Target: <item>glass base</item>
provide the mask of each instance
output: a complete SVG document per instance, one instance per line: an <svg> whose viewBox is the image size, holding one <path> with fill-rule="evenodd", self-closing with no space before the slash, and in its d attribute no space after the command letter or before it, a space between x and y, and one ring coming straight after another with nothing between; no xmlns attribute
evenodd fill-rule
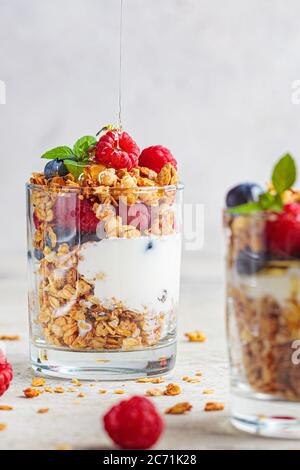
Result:
<svg viewBox="0 0 300 470"><path fill-rule="evenodd" d="M244 393L239 390L231 392L231 421L234 426L240 430L253 434L268 437L292 439L300 439L300 409L299 402L281 400L270 395L261 394L252 392Z"/></svg>
<svg viewBox="0 0 300 470"><path fill-rule="evenodd" d="M38 374L43 376L69 379L76 378L82 380L130 380L140 378L147 376L158 376L163 375L172 370L175 364L176 354L176 340L173 338L170 342L166 343L142 350L124 351L80 351L64 350L42 345L31 344L31 362L33 370Z"/></svg>

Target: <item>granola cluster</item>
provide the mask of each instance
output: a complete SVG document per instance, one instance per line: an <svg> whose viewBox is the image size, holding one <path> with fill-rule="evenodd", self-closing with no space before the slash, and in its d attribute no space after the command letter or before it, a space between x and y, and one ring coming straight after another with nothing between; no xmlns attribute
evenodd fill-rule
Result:
<svg viewBox="0 0 300 470"><path fill-rule="evenodd" d="M236 380L244 380L257 392L264 393L296 401L300 401L300 367L293 362L293 342L300 339L300 304L299 300L300 276L300 262L294 258L285 257L281 258L268 250L268 236L267 231L268 223L276 219L276 215L258 214L250 215L225 215L225 222L228 235L227 244L227 317L232 364L235 373L239 375Z"/></svg>
<svg viewBox="0 0 300 470"><path fill-rule="evenodd" d="M85 241L98 241L105 238L119 238L156 237L176 234L176 215L174 207L176 187L166 188L166 185L176 185L178 180L176 169L168 162L158 173L148 168L137 167L129 171L125 169L117 170L94 164L86 167L82 176L77 182L71 174L61 177L57 176L47 180L43 173L34 173L30 181L38 187L31 191L32 225L32 245L39 255L38 282L39 300L35 300L34 295L30 297L32 311L36 312L35 325L40 327L44 341L55 346L74 349L105 350L130 350L154 345L159 341L166 330L166 313L149 311L146 305L140 312L130 309L116 298L112 298L110 305L104 304L96 297L94 283L79 274L78 265L81 258L80 248ZM73 222L75 234L71 243L61 243L58 234L57 206L63 202L63 207L70 205L75 209L86 200L98 225L96 234L82 234L76 225L76 215ZM130 215L132 207L138 209L140 220L137 225Z"/></svg>
<svg viewBox="0 0 300 470"><path fill-rule="evenodd" d="M274 297L267 295L254 299L248 296L241 288L231 288L229 294L231 299L239 335L242 359L245 375L250 386L256 391L298 401L300 400L300 366L294 363L292 358L294 351L292 347L294 341L300 338L300 305L296 298L289 298L281 304Z"/></svg>

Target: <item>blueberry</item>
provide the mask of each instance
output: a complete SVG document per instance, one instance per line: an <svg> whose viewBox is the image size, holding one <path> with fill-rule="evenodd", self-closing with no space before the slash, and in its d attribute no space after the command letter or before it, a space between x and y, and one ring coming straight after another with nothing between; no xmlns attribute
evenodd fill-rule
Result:
<svg viewBox="0 0 300 470"><path fill-rule="evenodd" d="M69 172L65 165L64 166L64 161L60 159L53 159L55 160L50 160L46 165L44 169L45 179L50 179L56 176L66 176Z"/></svg>
<svg viewBox="0 0 300 470"><path fill-rule="evenodd" d="M149 241L146 246L146 251L153 249L154 245L153 241Z"/></svg>
<svg viewBox="0 0 300 470"><path fill-rule="evenodd" d="M258 201L259 195L263 193L263 189L258 185L254 183L243 183L232 188L228 191L226 198L226 204L227 208L235 207L239 205L244 204L249 202Z"/></svg>
<svg viewBox="0 0 300 470"><path fill-rule="evenodd" d="M236 268L239 274L243 274L248 275L254 274L263 269L267 261L267 257L265 252L254 252L249 248L240 251L237 256L236 263Z"/></svg>
<svg viewBox="0 0 300 470"><path fill-rule="evenodd" d="M66 228L58 226L55 228L55 232L57 239L57 244L60 245L64 243L66 243L71 246L75 246L78 237L77 236L76 228L75 227L71 229Z"/></svg>
<svg viewBox="0 0 300 470"><path fill-rule="evenodd" d="M35 249L34 252L35 258L40 261L41 260L44 258L44 254L42 250Z"/></svg>
<svg viewBox="0 0 300 470"><path fill-rule="evenodd" d="M95 232L91 232L89 233L82 233L80 238L81 244L88 242L96 242L100 240L96 233Z"/></svg>
<svg viewBox="0 0 300 470"><path fill-rule="evenodd" d="M52 249L52 242L50 237L47 233L45 240L45 247L50 247L48 248Z"/></svg>

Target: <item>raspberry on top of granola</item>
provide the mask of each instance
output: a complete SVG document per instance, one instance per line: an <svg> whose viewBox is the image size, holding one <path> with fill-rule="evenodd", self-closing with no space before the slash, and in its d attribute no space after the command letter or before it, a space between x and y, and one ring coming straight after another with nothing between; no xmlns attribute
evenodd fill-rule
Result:
<svg viewBox="0 0 300 470"><path fill-rule="evenodd" d="M43 154L42 158L49 160L45 166L44 171L40 173L33 173L30 182L34 184L58 187L63 186L88 187L113 187L124 189L128 188L176 185L178 181L176 160L168 149L160 145L148 147L141 152L140 148L129 134L121 129L108 125L99 131L99 139L93 136L84 136L77 140L72 148L65 146L59 146Z"/></svg>

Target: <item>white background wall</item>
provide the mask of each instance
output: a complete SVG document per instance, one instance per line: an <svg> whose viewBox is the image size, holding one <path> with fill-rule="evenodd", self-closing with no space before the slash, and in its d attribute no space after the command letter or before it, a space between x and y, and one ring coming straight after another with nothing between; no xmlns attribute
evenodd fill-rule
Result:
<svg viewBox="0 0 300 470"><path fill-rule="evenodd" d="M186 188L186 202L204 202L206 210L206 251L217 251L220 246L220 211L225 188L241 180L267 181L273 161L288 149L300 158L300 106L291 104L291 86L293 81L300 78L300 1L294 0L124 0L124 127L134 136L141 147L159 143L168 146L177 158ZM0 106L1 183L0 187L1 215L0 245L2 250L22 251L25 245L25 208L24 183L31 171L41 169L40 153L54 146L73 143L80 135L96 132L103 124L116 121L117 115L119 0L0 0L0 79L7 83L7 103Z"/></svg>

